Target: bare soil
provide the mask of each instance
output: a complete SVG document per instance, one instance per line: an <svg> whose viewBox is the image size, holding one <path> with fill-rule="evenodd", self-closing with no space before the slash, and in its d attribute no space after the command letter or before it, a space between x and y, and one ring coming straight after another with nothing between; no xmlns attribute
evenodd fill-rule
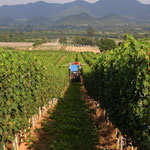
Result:
<svg viewBox="0 0 150 150"><path fill-rule="evenodd" d="M105 150L103 149L110 150L118 150L116 147L116 141L117 143L116 136L116 130L114 126L113 126L111 122L106 121L105 112L104 110L100 108L100 106L97 102L92 99L86 94L86 90L83 84L84 83L81 83L82 87L81 90L83 97L83 98L87 103L87 105L90 105L90 108L93 112L92 116L99 130L99 142L96 147L97 150ZM49 107L47 110L40 119L36 121L35 125L36 127L35 129L31 128L31 136L29 139L25 139L30 141L31 142L27 142L21 143L18 150L45 150L46 148L45 146L54 138L49 134L47 133L42 130L42 122L45 120L50 120L50 114L48 113ZM56 108L54 107L50 109L53 110ZM66 87L65 92L67 89Z"/></svg>
<svg viewBox="0 0 150 150"><path fill-rule="evenodd" d="M114 126L111 122L106 120L105 111L106 110L103 110L100 106L100 104L96 102L96 101L92 99L86 94L87 92L83 84L82 89L82 93L83 91L84 100L88 103L86 104L90 105L90 108L93 112L93 116L92 116L99 130L98 132L99 134L99 142L97 146L96 147L97 150L105 150L103 149L110 150L120 150L116 148L118 147L117 146L116 141L117 143L116 136L116 130Z"/></svg>
<svg viewBox="0 0 150 150"><path fill-rule="evenodd" d="M30 42L0 42L0 47L2 47L6 46L14 48L18 50L60 50L58 51L64 50L72 52L89 52L100 53L100 51L98 47L90 46L72 46L74 45L67 46L63 46L57 42L55 43L45 43L38 46L34 48L32 45L34 44Z"/></svg>
<svg viewBox="0 0 150 150"><path fill-rule="evenodd" d="M47 144L46 143L50 138L49 134L48 134L42 130L42 123L44 120L48 120L50 116L48 112L49 108L51 110L53 110L55 106L53 107L47 108L45 112L46 113L43 113L42 117L35 121L35 128L31 127L30 134L29 133L30 137L28 139L28 135L25 136L25 140L26 142L21 143L19 146L18 150L39 150L37 149L41 150L45 147L43 146ZM39 142L37 143L36 141L40 141L40 144Z"/></svg>
<svg viewBox="0 0 150 150"><path fill-rule="evenodd" d="M109 121L106 119L105 110L101 108L99 103L98 103L92 99L87 95L87 92L83 84L83 81L81 81L81 91L83 98L83 100L85 100L90 109L93 113L91 114L90 112L90 114L94 121L98 129L99 138L99 142L97 144L96 149L99 150L118 150L121 148L117 148L117 137L116 139L117 130L113 124ZM41 118L37 120L36 121L35 125L36 127L35 129L31 128L31 137L25 139L30 141L26 142L24 142L19 145L19 149L17 150L46 150L46 147L49 142L53 139L53 136L48 133L44 132L42 128L42 123L44 120L47 121L51 121L50 119L50 115L48 112L49 109L52 111L54 111L57 104L53 107L53 108L48 108ZM65 92L68 88L70 86L67 86L64 91L65 94ZM131 150L131 147L127 148L125 149Z"/></svg>

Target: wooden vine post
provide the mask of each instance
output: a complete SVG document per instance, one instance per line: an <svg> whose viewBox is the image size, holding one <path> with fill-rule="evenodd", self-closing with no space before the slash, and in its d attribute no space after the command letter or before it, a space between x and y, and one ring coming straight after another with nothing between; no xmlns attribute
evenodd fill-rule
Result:
<svg viewBox="0 0 150 150"><path fill-rule="evenodd" d="M121 134L121 150L123 150L123 146L124 148L123 144L124 146L123 142L124 144L123 140L123 136Z"/></svg>
<svg viewBox="0 0 150 150"><path fill-rule="evenodd" d="M119 137L119 132L117 128L116 130L116 139L117 141L116 146L117 150L120 148L120 144L119 146L120 142Z"/></svg>
<svg viewBox="0 0 150 150"><path fill-rule="evenodd" d="M43 117L42 116L41 107L39 107L39 118Z"/></svg>
<svg viewBox="0 0 150 150"><path fill-rule="evenodd" d="M33 115L32 120L32 124L34 130L35 128L35 119Z"/></svg>
<svg viewBox="0 0 150 150"><path fill-rule="evenodd" d="M3 150L7 149L6 148L4 143L3 146Z"/></svg>

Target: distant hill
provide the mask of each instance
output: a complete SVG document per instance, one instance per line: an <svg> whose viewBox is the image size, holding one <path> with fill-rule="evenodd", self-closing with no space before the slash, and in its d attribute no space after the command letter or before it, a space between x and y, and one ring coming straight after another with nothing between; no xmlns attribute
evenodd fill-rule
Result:
<svg viewBox="0 0 150 150"><path fill-rule="evenodd" d="M54 24L65 25L93 25L91 24L96 23L97 19L91 16L86 13L79 13L81 14L73 15L69 16L55 22L54 23Z"/></svg>
<svg viewBox="0 0 150 150"><path fill-rule="evenodd" d="M11 25L16 23L15 20L9 17L1 17L0 20L0 25Z"/></svg>
<svg viewBox="0 0 150 150"><path fill-rule="evenodd" d="M130 24L132 21L126 18L114 15L107 15L109 16L105 16L99 19L98 20L99 24L102 25L117 25L126 24Z"/></svg>
<svg viewBox="0 0 150 150"><path fill-rule="evenodd" d="M61 25L93 25L91 26L96 25L117 25L126 24L130 24L132 21L123 17L118 16L114 15L110 15L106 16L103 17L98 19L98 18L93 17L85 13L83 13L76 15L72 15L68 17L66 17L62 19L55 22L54 23L54 24Z"/></svg>
<svg viewBox="0 0 150 150"><path fill-rule="evenodd" d="M30 19L25 22L24 23L32 25L43 25L50 24L52 21L50 19L43 17L38 17Z"/></svg>
<svg viewBox="0 0 150 150"><path fill-rule="evenodd" d="M71 7L56 15L55 18L56 20L61 19L65 17L68 17L74 15L78 15L84 13L91 15L92 15L92 13L83 7L81 6L75 6Z"/></svg>
<svg viewBox="0 0 150 150"><path fill-rule="evenodd" d="M44 24L48 24L52 22L59 21L68 20L69 18L65 18L70 16L70 18L74 17L77 15L81 14L81 18L82 18L82 14L85 13L93 17L102 19L101 22L106 22L108 25L110 21L116 23L113 20L116 20L118 23L126 21L131 20L142 23L149 22L150 22L150 5L143 4L136 0L100 0L95 3L89 3L85 1L81 0L76 0L76 1L64 4L48 3L40 1L40 2L26 4L24 5L18 5L8 6L8 5L0 7L0 18L7 18L5 17L11 18L13 23L13 20L17 20L17 23L22 22L28 20L28 23L34 24L38 23L39 24ZM79 16L79 21L77 21L77 17L75 22L81 22L81 21ZM83 21L83 23L85 22L86 23L90 21ZM116 17L111 16L112 14ZM106 16L110 16L112 17L107 17L107 19ZM44 17L45 18L40 18L40 17ZM109 21L106 20L112 19ZM1 20L2 24L3 20ZM126 18L127 20L124 19Z"/></svg>

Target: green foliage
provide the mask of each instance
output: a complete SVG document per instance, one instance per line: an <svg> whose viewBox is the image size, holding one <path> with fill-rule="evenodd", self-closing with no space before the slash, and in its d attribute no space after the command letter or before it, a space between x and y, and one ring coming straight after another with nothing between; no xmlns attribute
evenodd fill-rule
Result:
<svg viewBox="0 0 150 150"><path fill-rule="evenodd" d="M3 42L10 42L14 41L19 42L24 41L23 38L22 33L17 30L14 32L9 32L11 31L4 32L0 32L0 41Z"/></svg>
<svg viewBox="0 0 150 150"><path fill-rule="evenodd" d="M41 107L54 97L58 97L61 93L68 82L68 76L67 71L62 69L58 69L55 64L56 64L55 60L57 61L56 56L48 62L49 56L53 52L39 52L41 51L30 53L32 52L12 52L0 50L0 107L0 143L4 143L6 144L14 139L14 137L19 131L28 127L28 121L32 116L38 112L38 108ZM33 56L38 54L40 56ZM1 147L3 145L0 145L0 149Z"/></svg>
<svg viewBox="0 0 150 150"><path fill-rule="evenodd" d="M102 53L97 62L94 66L91 73L87 74L85 79L85 84L88 91L90 95L96 99L100 100L101 106L106 108L108 116L113 123L117 126L125 137L141 150L150 149L150 127L149 129L150 121L150 98L149 94L150 84L150 69L149 65L150 61L150 55L149 51L150 47L148 41L141 40L137 41L130 35L127 35L127 39L122 43L120 47L116 48L116 49L106 53Z"/></svg>
<svg viewBox="0 0 150 150"><path fill-rule="evenodd" d="M98 56L100 55L89 52L82 52L81 54L85 61L89 66L92 66L96 64L97 62Z"/></svg>
<svg viewBox="0 0 150 150"><path fill-rule="evenodd" d="M95 33L94 34L94 29L93 28L89 26L87 30L87 36L89 37L93 37Z"/></svg>
<svg viewBox="0 0 150 150"><path fill-rule="evenodd" d="M52 113L51 121L46 121L43 125L44 130L48 133L53 136L53 139L47 147L46 149L49 150L53 149L54 150L91 150L95 148L96 143L98 139L98 134L95 126L89 114L89 109L88 107L82 99L81 90L80 84L76 83L72 83L61 100L59 100L58 104L53 114Z"/></svg>
<svg viewBox="0 0 150 150"><path fill-rule="evenodd" d="M59 43L63 44L67 44L67 40L66 37L60 37L59 42Z"/></svg>
<svg viewBox="0 0 150 150"><path fill-rule="evenodd" d="M42 39L43 40L36 40L34 44L33 43L33 47L35 47L44 43L46 43L46 40Z"/></svg>
<svg viewBox="0 0 150 150"><path fill-rule="evenodd" d="M111 50L116 48L117 46L114 40L110 39L103 39L105 40L102 39L99 44L100 50L103 51Z"/></svg>
<svg viewBox="0 0 150 150"><path fill-rule="evenodd" d="M92 39L85 37L75 37L73 42L74 44L83 45L91 45L91 46L95 45L94 41Z"/></svg>

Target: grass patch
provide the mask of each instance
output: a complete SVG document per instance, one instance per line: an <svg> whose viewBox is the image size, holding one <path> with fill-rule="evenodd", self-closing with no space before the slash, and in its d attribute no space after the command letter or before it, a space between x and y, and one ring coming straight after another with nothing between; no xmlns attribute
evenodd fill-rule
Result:
<svg viewBox="0 0 150 150"><path fill-rule="evenodd" d="M43 125L44 130L50 134L53 135L53 138L48 145L47 149L50 150L94 150L96 146L97 140L97 130L89 114L89 109L88 107L82 99L82 97L80 89L81 88L79 83L73 83L67 90L63 99L60 99L55 111L54 111L50 121L45 122Z"/></svg>

